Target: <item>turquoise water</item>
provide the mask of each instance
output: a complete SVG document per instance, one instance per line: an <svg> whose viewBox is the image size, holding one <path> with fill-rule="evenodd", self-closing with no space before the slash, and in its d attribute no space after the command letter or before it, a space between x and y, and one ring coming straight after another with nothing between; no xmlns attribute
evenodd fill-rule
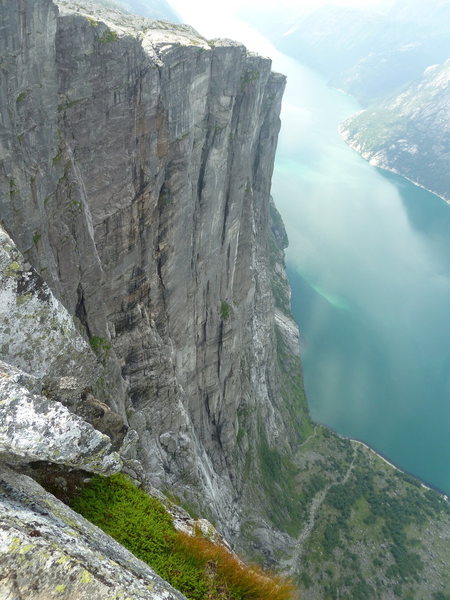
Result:
<svg viewBox="0 0 450 600"><path fill-rule="evenodd" d="M290 59L281 58L275 66L289 75L282 115L282 125L273 180L273 195L285 222L290 242L287 257L288 271L293 291L293 311L301 330L301 343L306 389L313 418L332 427L339 432L365 441L400 467L450 494L450 205L399 177L372 167L342 141L337 130L339 122L360 108L353 99L327 86L321 77Z"/></svg>

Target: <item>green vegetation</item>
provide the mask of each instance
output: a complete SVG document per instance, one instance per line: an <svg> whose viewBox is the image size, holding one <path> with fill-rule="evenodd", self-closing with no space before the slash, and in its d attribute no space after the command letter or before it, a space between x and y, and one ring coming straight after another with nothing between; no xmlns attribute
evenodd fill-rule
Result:
<svg viewBox="0 0 450 600"><path fill-rule="evenodd" d="M72 107L77 105L85 100L85 98L81 98L70 101L67 99L63 102L58 105L58 112L62 112L71 108ZM56 157L52 160L56 161L55 160L59 155L59 157L56 162L58 162L59 158L61 158L60 154L58 153L57 157ZM62 151L60 151L61 153L62 155Z"/></svg>
<svg viewBox="0 0 450 600"><path fill-rule="evenodd" d="M111 349L111 343L107 340L101 337L97 336L92 336L89 340L90 345L92 349L96 354L101 356L106 359Z"/></svg>
<svg viewBox="0 0 450 600"><path fill-rule="evenodd" d="M272 271L272 293L275 307L279 308L286 314L290 314L290 290L285 281L284 282L274 268ZM272 251L270 257L271 255L271 261L273 267L276 259L276 251ZM272 246L276 246L273 238L270 242Z"/></svg>
<svg viewBox="0 0 450 600"><path fill-rule="evenodd" d="M269 447L262 434L259 449L259 456L262 475L262 484L268 504L268 515L277 528L288 533L293 536L297 536L307 518L309 505L315 495L326 483L319 473L312 477L300 487L298 479L299 471L290 458L281 454L278 449Z"/></svg>
<svg viewBox="0 0 450 600"><path fill-rule="evenodd" d="M231 307L226 301L222 301L221 304L220 311L220 315L223 320L228 320L231 315L232 311Z"/></svg>
<svg viewBox="0 0 450 600"><path fill-rule="evenodd" d="M308 405L304 389L302 369L299 357L292 354L287 346L282 333L279 328L275 326L278 368L281 376L280 387L281 394L284 402L284 407L287 413L286 426L290 428L292 439L299 443L303 441L312 433L314 426L310 418Z"/></svg>
<svg viewBox="0 0 450 600"><path fill-rule="evenodd" d="M289 582L279 577L267 576L257 567L245 566L223 547L214 544L202 536L191 537L176 531L171 518L161 503L138 488L121 473L108 478L97 476L93 477L84 489L71 502L72 508L110 535L153 568L156 572L184 594L190 600L287 600L292 597L293 587Z"/></svg>
<svg viewBox="0 0 450 600"><path fill-rule="evenodd" d="M23 91L18 95L16 99L16 103L18 104L24 101L26 98L28 94L28 91Z"/></svg>
<svg viewBox="0 0 450 600"><path fill-rule="evenodd" d="M403 599L424 597L424 590L432 596L429 589L430 567L434 569L435 559L430 562L429 539L425 533L431 523L441 521L445 528L449 506L437 493L425 489L409 476L393 469L380 458L361 446L328 432L314 435L302 449L303 461L308 465L307 480L317 468L326 477L329 487L323 503L316 515L314 527L304 549L303 571L299 572L298 583L306 587L319 586L326 599L344 597L365 600L381 597L390 589L395 596ZM432 552L441 560L448 558L448 549L443 541L442 548L434 543ZM313 472L310 463L313 455L316 467ZM345 452L345 444L350 444L351 453ZM330 458L335 457L334 466Z"/></svg>
<svg viewBox="0 0 450 600"><path fill-rule="evenodd" d="M329 554L339 543L339 531L348 536L348 525L357 500L364 499L366 503L366 515L362 522L369 528L378 523L379 532L386 543L393 561L387 569L387 576L404 581L419 581L424 566L420 555L413 550L414 546L413 540L407 535L407 527L425 525L428 518L436 512L448 510L447 506L436 493L424 494L420 489L420 485L408 475L395 471L391 481L384 481L384 493L380 494L380 481L377 481L377 472L366 469L356 469L354 477L346 483L332 487L327 494L326 503L336 510L337 517L332 525L327 525L324 532L323 545L325 552ZM406 493L399 494L395 479L400 479L409 484Z"/></svg>
<svg viewBox="0 0 450 600"><path fill-rule="evenodd" d="M16 306L21 306L26 303L32 298L32 294L30 293L27 294L19 295L16 296Z"/></svg>
<svg viewBox="0 0 450 600"><path fill-rule="evenodd" d="M9 194L10 200L13 200L14 196L18 193L17 186L16 182L14 178L10 178L9 181Z"/></svg>
<svg viewBox="0 0 450 600"><path fill-rule="evenodd" d="M98 41L103 44L110 43L118 40L118 36L117 32L110 30L106 30L101 36Z"/></svg>
<svg viewBox="0 0 450 600"><path fill-rule="evenodd" d="M52 162L53 166L55 166L61 161L62 157L62 149L59 149L56 155L53 157Z"/></svg>
<svg viewBox="0 0 450 600"><path fill-rule="evenodd" d="M41 238L41 234L39 232L35 232L33 235L33 244L37 247Z"/></svg>
<svg viewBox="0 0 450 600"><path fill-rule="evenodd" d="M6 266L2 273L3 277L8 278L18 278L22 272L23 270L23 266L16 261L12 261L7 267Z"/></svg>
<svg viewBox="0 0 450 600"><path fill-rule="evenodd" d="M301 499L295 489L295 478L297 470L288 457L283 456L276 448L270 448L266 440L262 437L259 448L259 456L262 475L262 485L269 505L268 512L270 518L278 528L286 531L292 535L298 535L301 526L303 513Z"/></svg>
<svg viewBox="0 0 450 600"><path fill-rule="evenodd" d="M241 77L241 87L245 87L248 84L259 79L260 78L260 74L258 71L254 70L247 70Z"/></svg>

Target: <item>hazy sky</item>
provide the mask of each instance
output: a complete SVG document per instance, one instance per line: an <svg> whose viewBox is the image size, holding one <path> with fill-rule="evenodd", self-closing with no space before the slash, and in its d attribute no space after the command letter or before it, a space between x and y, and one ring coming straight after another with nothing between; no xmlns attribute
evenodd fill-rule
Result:
<svg viewBox="0 0 450 600"><path fill-rule="evenodd" d="M251 49L270 56L274 48L261 36L247 24L238 19L237 15L241 11L247 14L252 12L277 15L284 13L292 13L293 20L302 13L323 5L336 5L354 7L361 9L390 4L392 0L225 0L225 2L211 2L211 0L169 0L169 4L177 11L183 21L191 25L207 38L226 37L245 43Z"/></svg>
<svg viewBox="0 0 450 600"><path fill-rule="evenodd" d="M319 7L326 4L364 8L368 8L375 5L386 4L386 0L228 0L224 3L213 3L209 0L191 0L187 2L184 0L169 0L169 3L182 15L187 18L194 11L201 11L212 15L217 14L223 11L237 12L238 9L252 9L256 11L262 10L266 11L297 10L302 7L309 8Z"/></svg>

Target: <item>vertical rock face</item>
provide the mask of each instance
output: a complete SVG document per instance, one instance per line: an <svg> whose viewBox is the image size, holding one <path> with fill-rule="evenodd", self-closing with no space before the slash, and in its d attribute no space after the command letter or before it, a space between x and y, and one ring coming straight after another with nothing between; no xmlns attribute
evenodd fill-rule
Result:
<svg viewBox="0 0 450 600"><path fill-rule="evenodd" d="M0 214L2 222L22 252L75 319L104 364L94 391L140 435L137 456L156 485L174 487L181 493L203 501L231 537L240 527L235 503L246 493L248 474L258 475L258 445L261 439L284 450L295 441L294 426L282 407L275 355L275 320L270 271L269 194L284 77L270 72L270 61L247 52L244 47L226 40L206 41L189 27L170 25L92 7L91 3L44 0L0 1L0 10L6 33L0 40L2 64L0 87ZM296 330L278 313L283 331L295 338Z"/></svg>

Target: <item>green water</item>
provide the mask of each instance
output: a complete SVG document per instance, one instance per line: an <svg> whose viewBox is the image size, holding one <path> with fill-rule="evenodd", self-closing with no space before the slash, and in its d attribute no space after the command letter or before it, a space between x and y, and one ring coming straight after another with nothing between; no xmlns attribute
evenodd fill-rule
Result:
<svg viewBox="0 0 450 600"><path fill-rule="evenodd" d="M365 441L397 465L445 492L450 494L450 207L438 198L403 179L371 167L342 141L337 130L339 122L359 109L353 99L328 87L320 77L292 60L278 56L275 67L288 74L288 86L282 113L282 126L273 181L273 195L285 222L290 242L287 257L288 271L293 291L293 311L301 330L301 343L306 389L313 418L332 427L339 432Z"/></svg>

